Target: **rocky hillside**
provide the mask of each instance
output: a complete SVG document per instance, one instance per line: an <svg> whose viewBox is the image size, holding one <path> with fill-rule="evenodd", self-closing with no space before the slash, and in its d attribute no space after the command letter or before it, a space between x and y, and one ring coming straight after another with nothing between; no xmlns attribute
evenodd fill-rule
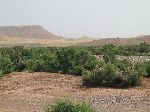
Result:
<svg viewBox="0 0 150 112"><path fill-rule="evenodd" d="M126 45L137 44L147 42L145 43L150 43L150 35L146 35L148 36L141 36L129 38L118 38L120 37L116 38L109 38L96 40L90 41L92 42L85 43L82 45L103 45L107 44L122 45Z"/></svg>
<svg viewBox="0 0 150 112"><path fill-rule="evenodd" d="M44 39L42 38L47 39L55 39L62 38L62 37L55 35L49 32L41 26L39 25L28 25L24 26L0 26L0 37L18 37L22 38L26 39L24 38L39 39Z"/></svg>

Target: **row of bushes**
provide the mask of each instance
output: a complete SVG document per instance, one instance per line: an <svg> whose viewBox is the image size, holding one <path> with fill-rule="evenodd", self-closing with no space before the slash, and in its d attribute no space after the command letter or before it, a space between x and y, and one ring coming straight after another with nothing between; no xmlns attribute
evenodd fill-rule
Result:
<svg viewBox="0 0 150 112"><path fill-rule="evenodd" d="M150 76L150 62L142 63L130 63L126 60L120 61L115 60L115 56L114 52L116 52L108 44L108 46L104 46L105 50L103 51L104 57L104 61L99 61L87 50L78 48L78 46L76 49L71 47L72 48L27 48L29 49L21 47L7 48L1 48L0 51L0 75L2 76L5 74L15 71L22 71L27 70L31 72L56 72L68 74L79 75L83 75L83 85L90 86L109 86L118 87L135 86L140 84L143 76ZM111 51L108 50L112 49Z"/></svg>
<svg viewBox="0 0 150 112"><path fill-rule="evenodd" d="M55 49L55 51L49 50L49 48L34 48L26 49L22 47L16 47L12 48L4 48L0 49L0 73L1 75L7 73L9 73L13 71L19 71L28 70L32 72L55 72L66 73L76 75L81 75L81 74L84 69L91 70L95 68L97 62L95 57L88 52L89 51L84 50L69 48L64 49L64 48Z"/></svg>

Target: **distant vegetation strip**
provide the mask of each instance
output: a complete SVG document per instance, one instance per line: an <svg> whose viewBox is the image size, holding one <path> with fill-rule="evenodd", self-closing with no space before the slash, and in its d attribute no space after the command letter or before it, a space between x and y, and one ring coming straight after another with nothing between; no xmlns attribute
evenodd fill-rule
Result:
<svg viewBox="0 0 150 112"><path fill-rule="evenodd" d="M56 72L75 75L82 75L83 77L83 85L88 86L100 86L119 87L123 87L136 86L141 84L142 82L142 78L145 77L149 77L150 75L150 62L134 62L126 60L119 60L115 59L116 55L130 56L128 55L148 55L149 57L150 45L146 44L147 43L143 43L139 45L125 46L121 46L107 45L103 46L79 47L46 47L28 48L20 47L4 48L0 48L0 75L3 76L11 72L18 71L23 71L27 70L31 72ZM103 60L97 60L95 56L93 55L103 55Z"/></svg>

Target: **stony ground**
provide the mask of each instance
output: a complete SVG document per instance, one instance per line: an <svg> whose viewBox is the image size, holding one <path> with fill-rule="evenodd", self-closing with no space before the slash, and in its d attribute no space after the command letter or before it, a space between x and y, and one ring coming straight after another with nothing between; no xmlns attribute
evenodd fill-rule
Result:
<svg viewBox="0 0 150 112"><path fill-rule="evenodd" d="M2 78L0 78L0 112L43 112L43 108L46 102L50 102L59 98L66 99L73 99L79 101L85 101L89 102L94 106L97 108L98 112L150 112L150 79L144 79L144 82L142 86L128 89L124 89L102 88L89 88L83 87L81 81L81 77L67 75L63 75L51 73L31 73L23 72L21 73L13 73L6 76Z"/></svg>

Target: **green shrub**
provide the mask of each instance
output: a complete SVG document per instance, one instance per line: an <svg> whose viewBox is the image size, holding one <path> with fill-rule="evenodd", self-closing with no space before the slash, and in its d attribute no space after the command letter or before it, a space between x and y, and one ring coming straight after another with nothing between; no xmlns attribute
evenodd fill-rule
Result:
<svg viewBox="0 0 150 112"><path fill-rule="evenodd" d="M143 62L142 64L144 71L145 69L145 74L143 74L147 77L150 77L150 62Z"/></svg>
<svg viewBox="0 0 150 112"><path fill-rule="evenodd" d="M21 71L25 69L26 67L26 62L30 56L28 50L22 47L18 46L11 48L2 48L0 52L0 53L2 57L6 57L11 60L11 61L13 64L14 71Z"/></svg>
<svg viewBox="0 0 150 112"><path fill-rule="evenodd" d="M13 69L13 64L10 59L6 58L4 58L0 57L0 76L4 76L2 75L12 72L14 68Z"/></svg>
<svg viewBox="0 0 150 112"><path fill-rule="evenodd" d="M122 79L121 86L136 86L141 84L141 77L142 73L141 75L140 72L136 70L132 70L128 69L128 70L123 72L122 74L123 78Z"/></svg>
<svg viewBox="0 0 150 112"><path fill-rule="evenodd" d="M113 82L115 78L117 73L117 69L114 64L108 63L104 64L102 67L98 68L94 69L96 70L90 71L86 71L82 74L84 74L83 77L83 85L90 86L108 86L113 85Z"/></svg>
<svg viewBox="0 0 150 112"><path fill-rule="evenodd" d="M88 86L101 86L118 87L124 87L135 86L141 84L142 72L141 70L137 69L134 67L135 68L129 67L128 67L125 65L124 64L125 68L123 70L122 67L116 67L119 66L112 63L110 63L110 62L105 64L101 67L99 67L92 71L85 71L83 76L83 85Z"/></svg>
<svg viewBox="0 0 150 112"><path fill-rule="evenodd" d="M41 54L39 55L35 57L34 56L32 60L31 58L28 62L28 65L27 66L30 72L31 71L32 73L32 71L39 72L56 72L60 70L57 70L57 68L59 65L59 64L55 55L49 54Z"/></svg>
<svg viewBox="0 0 150 112"><path fill-rule="evenodd" d="M104 85L103 84L103 78L102 77L104 76L98 74L102 74L102 72L104 71L100 70L96 72L99 72L97 73L93 72L95 71L92 72L88 71L84 71L83 74L83 80L82 78L83 82L83 85L86 86L90 87L93 86L97 86L95 87L100 86Z"/></svg>
<svg viewBox="0 0 150 112"><path fill-rule="evenodd" d="M45 61L42 59L32 59L28 61L28 68L30 72L40 72L44 71Z"/></svg>
<svg viewBox="0 0 150 112"><path fill-rule="evenodd" d="M76 65L78 66L74 66L69 70L68 71L69 74L80 75L81 75L83 70L84 70L84 67L80 65Z"/></svg>
<svg viewBox="0 0 150 112"><path fill-rule="evenodd" d="M45 112L96 112L94 108L92 107L91 106L91 105L84 103L79 103L71 101L67 101L61 100L63 101L57 101L53 104L51 105L47 105L45 108Z"/></svg>
<svg viewBox="0 0 150 112"><path fill-rule="evenodd" d="M116 78L114 82L115 82L115 86L118 87L130 87L140 85L142 80L141 81L142 77L139 71L138 71L134 69L129 69L125 70L121 73L122 74L117 77Z"/></svg>
<svg viewBox="0 0 150 112"><path fill-rule="evenodd" d="M107 45L104 45L102 48L103 60L104 58L105 62L107 62L114 61L116 57L116 55L118 52L118 51L117 47L111 44Z"/></svg>
<svg viewBox="0 0 150 112"><path fill-rule="evenodd" d="M69 49L64 49L57 51L57 57L60 67L59 65L59 69L64 73L67 73L75 75L81 75L81 74L84 68L85 69L90 70L94 69L97 63L97 61L95 57L90 54L91 53L85 50L74 49L72 48L67 48Z"/></svg>
<svg viewBox="0 0 150 112"><path fill-rule="evenodd" d="M132 63L127 60L116 60L114 63L117 67L118 68L122 71L123 71L127 68L130 67L130 69L133 65L133 63Z"/></svg>

